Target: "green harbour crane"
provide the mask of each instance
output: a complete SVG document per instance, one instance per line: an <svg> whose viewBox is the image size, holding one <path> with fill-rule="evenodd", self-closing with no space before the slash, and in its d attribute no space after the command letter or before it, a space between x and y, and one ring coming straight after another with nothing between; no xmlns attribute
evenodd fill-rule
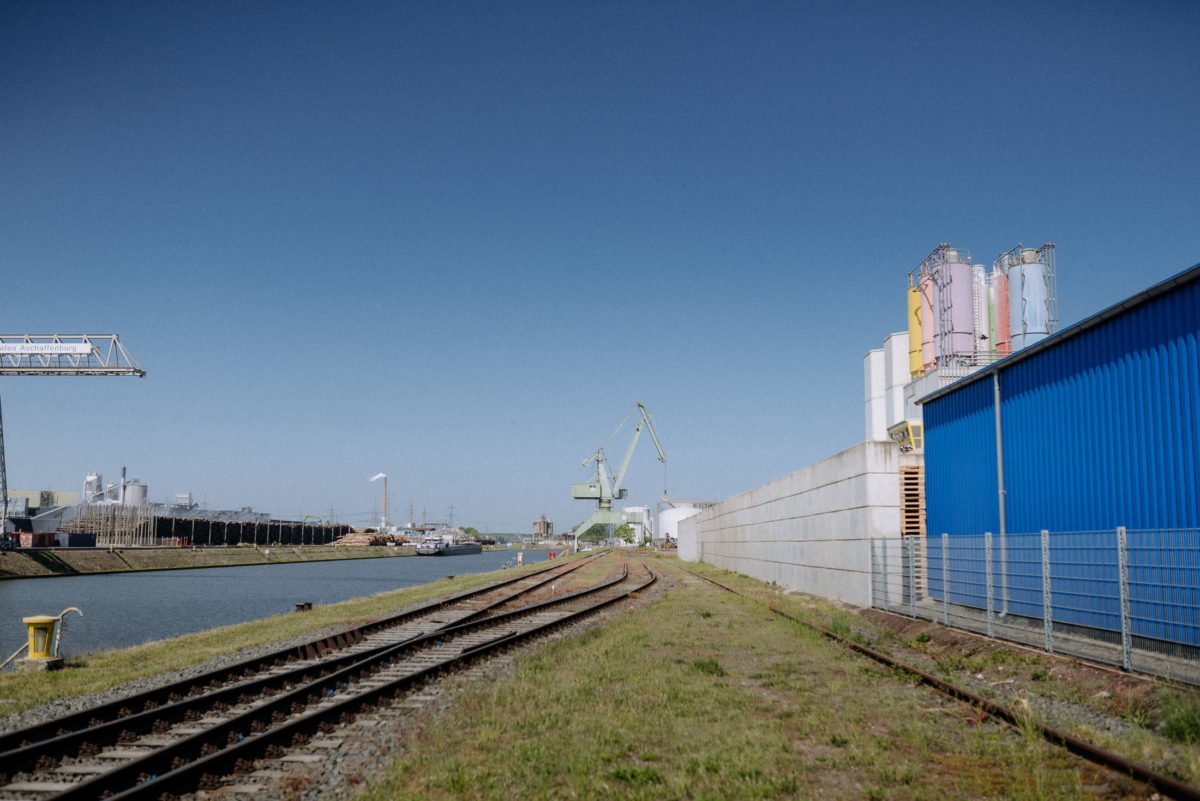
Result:
<svg viewBox="0 0 1200 801"><path fill-rule="evenodd" d="M575 541L595 525L608 527L610 535L613 529L627 522L622 511L612 509L613 501L628 498L628 493L623 484L631 459L643 429L648 430L657 450L658 462L666 462L666 456L643 401L638 401L600 448L581 463L583 467L595 464L595 474L590 482L573 484L572 495L574 499L597 500L597 507L587 519L573 530ZM620 431L629 419L636 414L638 418L632 437L615 477L611 474L605 448Z"/></svg>

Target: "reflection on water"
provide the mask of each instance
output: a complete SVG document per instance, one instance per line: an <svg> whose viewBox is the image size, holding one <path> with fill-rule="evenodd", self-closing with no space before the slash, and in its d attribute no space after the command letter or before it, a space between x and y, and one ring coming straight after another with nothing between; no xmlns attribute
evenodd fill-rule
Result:
<svg viewBox="0 0 1200 801"><path fill-rule="evenodd" d="M465 556L372 558L331 561L0 581L0 652L6 655L19 647L26 637L22 617L41 614L56 615L68 606L80 607L85 617L70 614L61 652L67 656L132 645L291 611L298 602L326 604L425 583L450 575L461 575L491 571L515 562L515 551L494 551ZM545 560L547 551L525 551L525 563Z"/></svg>

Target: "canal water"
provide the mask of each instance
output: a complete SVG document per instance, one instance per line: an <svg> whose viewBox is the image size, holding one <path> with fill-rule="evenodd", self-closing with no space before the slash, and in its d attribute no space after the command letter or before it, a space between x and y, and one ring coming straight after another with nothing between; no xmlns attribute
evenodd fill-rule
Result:
<svg viewBox="0 0 1200 801"><path fill-rule="evenodd" d="M85 615L68 614L61 652L66 656L125 647L225 625L249 621L294 610L295 603L327 604L430 582L448 576L492 571L515 563L517 551L490 551L472 555L429 557L396 557L77 576L0 581L0 661L19 647L26 637L22 616L57 615L66 607L78 607ZM546 560L548 552L525 550L525 564Z"/></svg>

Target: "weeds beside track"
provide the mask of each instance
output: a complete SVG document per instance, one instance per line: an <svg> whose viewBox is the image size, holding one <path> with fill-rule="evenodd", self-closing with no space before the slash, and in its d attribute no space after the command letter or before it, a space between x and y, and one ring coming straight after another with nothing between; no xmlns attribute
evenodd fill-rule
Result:
<svg viewBox="0 0 1200 801"><path fill-rule="evenodd" d="M1018 712L893 658L811 622L790 614L774 606L766 605L772 613L795 623L811 628L822 635L856 652L890 668L915 677L923 683L952 698L965 702L1018 729L1032 728L1047 741L1093 763L1148 785L1160 793L1178 801L1200 801L1200 789L1091 744L1071 735L1031 719L1029 715ZM687 572L728 592L752 600L749 596L732 587L696 572L683 568Z"/></svg>
<svg viewBox="0 0 1200 801"><path fill-rule="evenodd" d="M442 617L424 619L437 626L423 634L368 645L375 630L389 623L394 630L396 619L369 624L356 644L366 648L347 648L337 656L282 670L275 668L251 679L208 691L189 686L190 698L181 697L181 686L162 705L151 699L146 710L136 713L126 705L112 720L95 720L69 731L63 726L14 733L9 737L36 740L0 754L4 771L24 771L0 791L14 798L88 799L97 797L154 798L214 784L222 774L243 768L255 757L306 741L314 734L424 682L613 603L653 582L653 572L642 582L630 582L627 572L589 588L511 610L499 611L516 598L590 563L582 561L548 569L427 605ZM464 596L494 596L487 604L461 609ZM100 769L97 758L121 761L118 766ZM458 604L452 623L445 623L446 610ZM400 616L406 623L416 612Z"/></svg>

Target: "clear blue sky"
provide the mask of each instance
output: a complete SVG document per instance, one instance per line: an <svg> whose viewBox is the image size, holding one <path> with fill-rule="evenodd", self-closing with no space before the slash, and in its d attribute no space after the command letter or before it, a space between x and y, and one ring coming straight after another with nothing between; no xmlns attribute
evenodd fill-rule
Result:
<svg viewBox="0 0 1200 801"><path fill-rule="evenodd" d="M0 261L5 279L3 333L119 333L148 378L8 378L1 381L11 487L78 489L86 472L131 470L159 501L185 490L217 507L252 506L286 518L336 509L341 519L367 524L380 494L370 475L388 472L395 519L408 504L488 530L526 530L543 511L564 528L590 512L568 489L589 475L580 465L638 398L651 408L667 451L670 494L721 500L853 445L863 438L862 355L904 324L904 277L938 242L949 241L986 262L1017 243L1058 242L1060 316L1068 324L1200 261L1200 4L1193 2L913 2L552 2L386 2L4 3L0 8ZM654 505L664 473L643 441L630 472L631 501Z"/></svg>

